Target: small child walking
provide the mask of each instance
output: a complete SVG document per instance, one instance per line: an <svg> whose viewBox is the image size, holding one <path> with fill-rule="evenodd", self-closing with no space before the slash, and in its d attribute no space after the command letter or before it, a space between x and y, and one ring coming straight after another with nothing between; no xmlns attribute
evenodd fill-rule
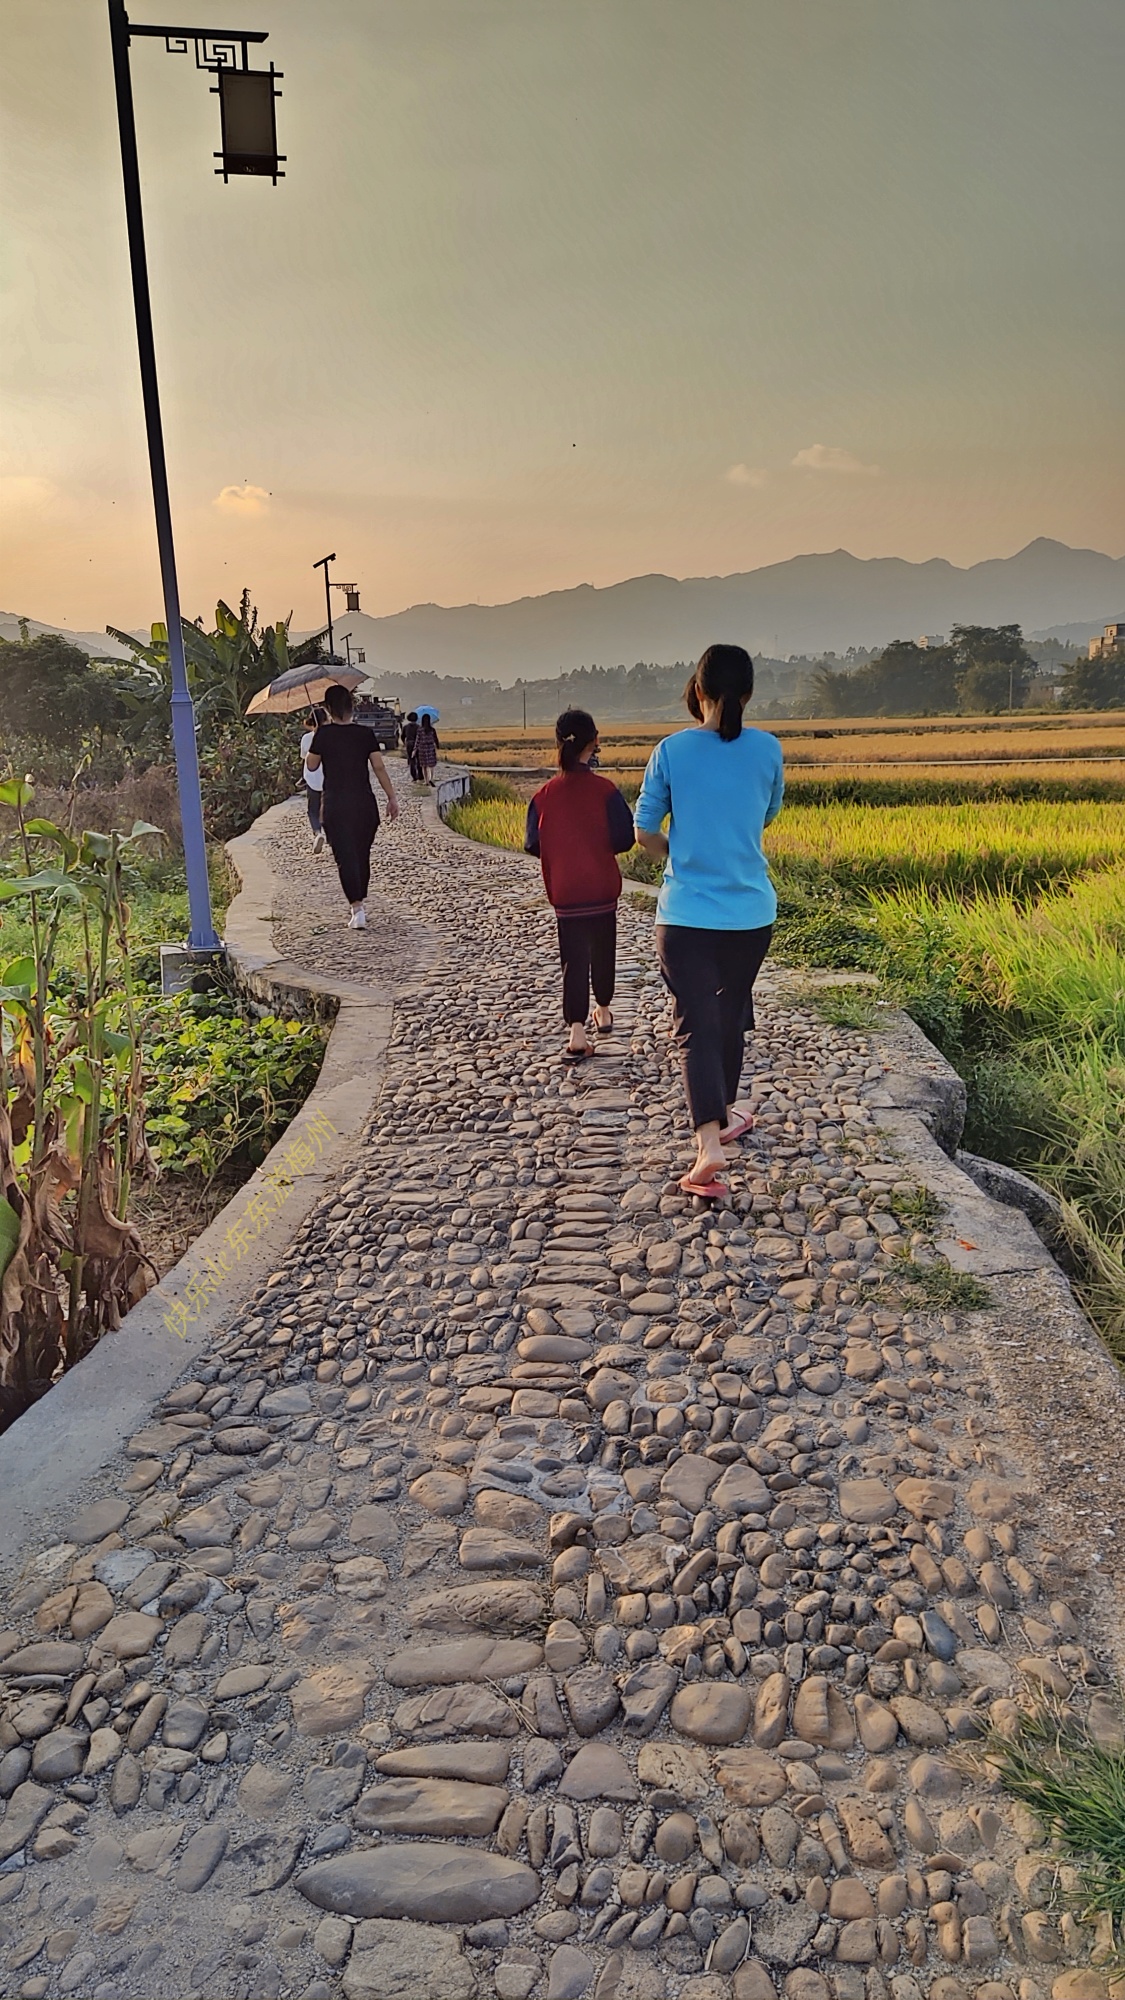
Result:
<svg viewBox="0 0 1125 2000"><path fill-rule="evenodd" d="M539 857L547 896L556 913L563 978L563 1012L569 1035L563 1062L577 1066L595 1053L587 1032L592 982L595 1003L594 1018L598 1035L609 1035L613 1026L612 1003L615 987L617 906L623 886L616 856L634 845L633 816L619 788L589 768L598 748L598 732L592 716L579 709L569 709L558 717L555 730L559 773L536 793L528 809L524 851Z"/></svg>

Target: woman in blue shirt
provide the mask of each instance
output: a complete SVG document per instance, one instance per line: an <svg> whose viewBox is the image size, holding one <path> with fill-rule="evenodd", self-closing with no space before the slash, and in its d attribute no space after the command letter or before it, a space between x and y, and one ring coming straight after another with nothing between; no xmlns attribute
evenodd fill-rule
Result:
<svg viewBox="0 0 1125 2000"><path fill-rule="evenodd" d="M737 1108L746 1030L753 1026L752 987L768 949L777 905L762 846L763 829L778 813L783 797L782 752L776 737L743 725L743 712L753 693L753 662L743 647L714 644L703 654L684 694L689 710L700 726L664 738L650 759L635 810L638 843L649 856L667 859L657 909L657 950L662 976L674 998L674 1027L697 1144L696 1160L679 1184L687 1192L716 1200L725 1194L723 1146L751 1128L751 1117Z"/></svg>

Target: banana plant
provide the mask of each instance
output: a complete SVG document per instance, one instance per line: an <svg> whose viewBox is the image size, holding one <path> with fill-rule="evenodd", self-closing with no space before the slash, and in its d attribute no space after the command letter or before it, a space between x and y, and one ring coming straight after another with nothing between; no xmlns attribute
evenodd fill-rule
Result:
<svg viewBox="0 0 1125 2000"><path fill-rule="evenodd" d="M212 723L241 720L251 695L289 667L288 631L291 616L264 628L259 627L257 611L244 590L237 613L221 600L216 605L214 630L206 632L201 621L181 620L187 681L201 729L206 731ZM109 634L128 647L137 684L119 683L120 697L137 734L154 727L166 733L172 684L167 627L157 622L147 643L117 628L107 627Z"/></svg>

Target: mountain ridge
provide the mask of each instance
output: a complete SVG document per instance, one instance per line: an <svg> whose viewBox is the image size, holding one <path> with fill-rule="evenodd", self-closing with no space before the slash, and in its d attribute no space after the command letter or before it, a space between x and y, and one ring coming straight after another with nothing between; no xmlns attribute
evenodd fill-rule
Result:
<svg viewBox="0 0 1125 2000"><path fill-rule="evenodd" d="M585 584L493 605L418 604L388 615L346 614L335 622L336 635L365 646L370 673L435 671L496 680L505 685L591 664L691 660L714 638L736 639L756 654L814 656L942 630L957 622L992 624L1017 622L1029 633L1075 623L1094 631L1125 607L1125 560L1040 537L1010 557L989 558L961 570L940 556L915 564L898 557L857 558L846 550L806 554L748 572L676 579L657 571L603 587Z"/></svg>
<svg viewBox="0 0 1125 2000"><path fill-rule="evenodd" d="M845 549L807 553L747 571L677 579L657 570L600 587L587 583L489 605L419 603L383 616L343 613L334 621L335 637L365 647L369 674L432 672L501 683L548 677L582 666L689 661L715 639L736 640L756 655L815 657L948 630L953 623L1019 623L1031 637L1061 629L1086 636L1125 612L1125 560L1040 536L1009 557L991 557L962 569L937 555L917 564L895 556L858 558ZM88 650L118 657L125 649L93 633L63 633ZM0 612L0 637L18 636L18 619ZM31 630L64 630L30 619Z"/></svg>

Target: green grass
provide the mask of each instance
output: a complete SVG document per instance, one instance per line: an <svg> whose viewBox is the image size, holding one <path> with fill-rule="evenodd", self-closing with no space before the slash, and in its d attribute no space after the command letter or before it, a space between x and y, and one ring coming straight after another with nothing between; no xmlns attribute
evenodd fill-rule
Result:
<svg viewBox="0 0 1125 2000"><path fill-rule="evenodd" d="M887 1283L891 1289L904 1286L917 1295L924 1308L931 1311L978 1311L988 1309L994 1301L989 1288L971 1274L955 1271L943 1257L924 1263L913 1258L907 1250L895 1253Z"/></svg>
<svg viewBox="0 0 1125 2000"><path fill-rule="evenodd" d="M1063 1854L1078 1864L1080 1875L1079 1905L1089 1911L1108 1911L1118 1923L1125 1919L1125 1756L1095 1745L1073 1717L1057 1718L1044 1710L1024 1718L1015 1741L992 1739L987 1758L1008 1794L1031 1808Z"/></svg>
<svg viewBox="0 0 1125 2000"><path fill-rule="evenodd" d="M139 980L159 980L159 944L183 941L191 927L182 858L152 854L128 864L128 897L134 973ZM6 962L33 950L33 934L24 898L0 906L0 961ZM212 907L216 926L221 930L223 917L235 891L223 846L213 843L208 850ZM82 962L81 926L76 915L66 908L61 921L57 962L77 974ZM8 859L11 872L22 873L22 864Z"/></svg>
<svg viewBox="0 0 1125 2000"><path fill-rule="evenodd" d="M812 1011L829 1024L861 1031L871 1029L878 1021L878 998L869 986L841 983L822 986L812 986L795 990L792 996L795 1003Z"/></svg>
<svg viewBox="0 0 1125 2000"><path fill-rule="evenodd" d="M917 1230L933 1230L944 1212L943 1205L928 1187L918 1186L907 1192L891 1194L891 1210L898 1218Z"/></svg>

